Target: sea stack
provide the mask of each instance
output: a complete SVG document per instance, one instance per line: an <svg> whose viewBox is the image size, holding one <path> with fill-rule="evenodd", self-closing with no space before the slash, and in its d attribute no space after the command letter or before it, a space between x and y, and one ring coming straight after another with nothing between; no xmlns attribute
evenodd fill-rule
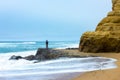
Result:
<svg viewBox="0 0 120 80"><path fill-rule="evenodd" d="M81 37L80 43L79 46L79 50L85 52L96 52L94 53L102 52L120 52L120 0L112 0L112 11L108 13L107 17L104 18L97 26L95 31L93 32L85 32Z"/></svg>

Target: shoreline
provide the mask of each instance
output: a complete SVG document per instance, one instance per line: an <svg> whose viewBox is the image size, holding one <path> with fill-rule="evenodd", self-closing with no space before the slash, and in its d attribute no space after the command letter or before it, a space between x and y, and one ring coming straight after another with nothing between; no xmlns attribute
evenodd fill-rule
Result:
<svg viewBox="0 0 120 80"><path fill-rule="evenodd" d="M71 80L119 80L120 72L120 56L119 58L120 54L120 53L85 53L81 55L91 55L103 57L113 58L117 59L116 65L117 63L117 68L114 69L100 70L87 72L81 75L80 75L77 77Z"/></svg>
<svg viewBox="0 0 120 80"><path fill-rule="evenodd" d="M119 78L120 72L119 74L120 70L120 56L119 58L120 54L120 53L108 52L110 53L89 53L79 52L78 50L72 49L68 50L66 49L62 51L69 53L68 54L68 55L72 56L76 55L74 56L92 56L101 57L112 58L117 59L116 66L117 64L117 68L113 69L100 70L87 72L84 73L79 75L79 76L75 78L71 78L70 80L119 80Z"/></svg>

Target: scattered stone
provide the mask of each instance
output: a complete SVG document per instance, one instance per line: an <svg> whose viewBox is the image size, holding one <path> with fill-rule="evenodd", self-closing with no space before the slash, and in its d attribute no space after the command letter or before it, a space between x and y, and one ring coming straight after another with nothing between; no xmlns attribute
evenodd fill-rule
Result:
<svg viewBox="0 0 120 80"><path fill-rule="evenodd" d="M9 60L18 60L24 58L20 56L16 56L14 55L12 56L11 56Z"/></svg>

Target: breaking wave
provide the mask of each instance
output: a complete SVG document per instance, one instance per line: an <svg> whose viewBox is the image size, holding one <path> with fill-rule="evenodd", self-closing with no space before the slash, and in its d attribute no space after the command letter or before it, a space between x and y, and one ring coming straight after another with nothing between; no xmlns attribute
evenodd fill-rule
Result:
<svg viewBox="0 0 120 80"><path fill-rule="evenodd" d="M65 73L82 72L86 72L90 71L99 70L107 69L116 68L116 66L114 62L118 60L115 59L102 57L96 57L80 58L60 58L55 60L45 61L37 63L34 63L34 61L20 60L9 60L9 57L12 55L16 54L24 56L33 54L34 55L36 51L27 51L25 52L21 52L5 54L3 55L2 53L0 56L0 77L15 76L36 75L43 75L56 74Z"/></svg>

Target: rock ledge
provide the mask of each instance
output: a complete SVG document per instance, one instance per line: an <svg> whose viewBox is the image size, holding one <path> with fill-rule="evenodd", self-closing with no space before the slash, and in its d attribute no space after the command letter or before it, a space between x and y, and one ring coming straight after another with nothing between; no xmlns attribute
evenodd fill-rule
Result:
<svg viewBox="0 0 120 80"><path fill-rule="evenodd" d="M107 17L104 18L98 25L95 31L93 32L86 32L82 35L81 40L79 46L79 50L85 52L96 52L94 53L103 52L120 52L120 0L112 0L113 8L112 6L112 11L108 13Z"/></svg>

